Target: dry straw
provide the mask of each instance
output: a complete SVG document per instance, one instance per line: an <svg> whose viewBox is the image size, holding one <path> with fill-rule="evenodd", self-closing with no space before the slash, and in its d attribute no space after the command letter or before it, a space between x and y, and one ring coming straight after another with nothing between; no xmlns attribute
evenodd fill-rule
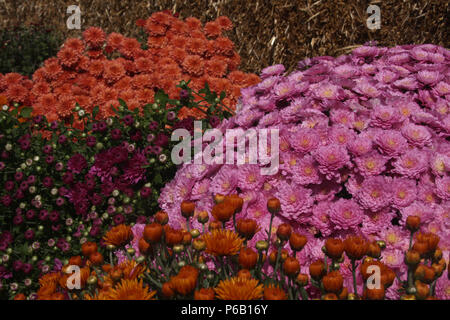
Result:
<svg viewBox="0 0 450 320"><path fill-rule="evenodd" d="M222 15L228 16L235 23L235 29L228 34L242 58L241 69L248 72L257 72L266 66L277 63L283 63L291 69L295 67L298 61L307 57L322 55L336 56L351 51L354 47L371 40L377 40L380 45L389 46L400 44L412 44L431 43L447 47L449 43L447 30L449 11L449 2L442 0L390 0L378 1L356 0L229 0L152 0L148 1L126 0L31 0L24 1L9 0L0 0L0 27L4 28L19 23L41 22L50 27L59 29L67 36L79 35L80 31L66 29L67 10L68 5L78 4L82 12L82 29L91 26L100 26L108 32L119 32L129 36L136 35L138 30L135 24L136 19L148 17L153 11L168 10L179 12L181 18L194 16L205 22ZM366 9L371 4L377 4L381 9L381 30L369 30L366 25L367 14Z"/></svg>

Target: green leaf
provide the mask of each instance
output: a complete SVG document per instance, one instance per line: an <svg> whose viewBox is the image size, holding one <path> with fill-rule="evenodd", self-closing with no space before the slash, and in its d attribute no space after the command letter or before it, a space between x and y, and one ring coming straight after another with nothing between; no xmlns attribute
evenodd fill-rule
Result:
<svg viewBox="0 0 450 320"><path fill-rule="evenodd" d="M20 113L21 117L26 118L31 118L31 116L33 109L30 107L25 107L21 109Z"/></svg>
<svg viewBox="0 0 450 320"><path fill-rule="evenodd" d="M121 99L118 99L119 102L122 107L127 108L127 105L125 101Z"/></svg>
<svg viewBox="0 0 450 320"><path fill-rule="evenodd" d="M92 113L93 119L95 119L97 114L99 113L99 106L95 106L93 109Z"/></svg>

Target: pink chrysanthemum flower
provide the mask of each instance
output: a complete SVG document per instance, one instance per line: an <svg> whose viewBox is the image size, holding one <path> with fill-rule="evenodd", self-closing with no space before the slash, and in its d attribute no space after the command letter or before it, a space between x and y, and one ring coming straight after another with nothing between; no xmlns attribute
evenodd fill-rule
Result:
<svg viewBox="0 0 450 320"><path fill-rule="evenodd" d="M329 132L329 139L331 143L340 145L345 146L351 141L355 139L356 135L356 133L352 130L340 125L335 125L333 126L332 126Z"/></svg>
<svg viewBox="0 0 450 320"><path fill-rule="evenodd" d="M322 181L318 170L317 165L312 156L308 155L301 159L295 167L293 171L292 180L299 185L318 184Z"/></svg>
<svg viewBox="0 0 450 320"><path fill-rule="evenodd" d="M205 197L208 193L211 180L209 179L205 179L199 181L194 185L192 189L192 193L191 198L194 200L199 200Z"/></svg>
<svg viewBox="0 0 450 320"><path fill-rule="evenodd" d="M396 156L402 154L408 147L406 139L397 131L393 130L384 130L374 138L380 152L388 156Z"/></svg>
<svg viewBox="0 0 450 320"><path fill-rule="evenodd" d="M368 153L373 150L372 147L372 140L364 134L360 134L350 141L349 142L347 146L348 150L354 155L357 156L362 156Z"/></svg>
<svg viewBox="0 0 450 320"><path fill-rule="evenodd" d="M441 176L443 175L450 170L450 157L444 154L438 153L436 153L431 156L430 161L430 167L434 175Z"/></svg>
<svg viewBox="0 0 450 320"><path fill-rule="evenodd" d="M319 99L326 99L335 100L339 98L339 87L336 86L330 83L324 83L326 84L321 84L314 92L315 96Z"/></svg>
<svg viewBox="0 0 450 320"><path fill-rule="evenodd" d="M362 182L361 188L357 196L359 202L364 209L368 209L374 212L382 209L390 204L392 196L389 178L382 176L372 176L367 178Z"/></svg>
<svg viewBox="0 0 450 320"><path fill-rule="evenodd" d="M441 198L443 200L450 200L450 177L447 176L445 177L436 178L435 183L436 183L436 187L435 191L437 196Z"/></svg>
<svg viewBox="0 0 450 320"><path fill-rule="evenodd" d="M238 186L241 190L245 191L249 190L258 191L261 187L262 178L260 174L260 167L257 165L248 164L250 165L238 166Z"/></svg>
<svg viewBox="0 0 450 320"><path fill-rule="evenodd" d="M277 76L282 74L283 72L284 74L285 69L284 65L280 64L276 65L275 65L264 68L261 72L260 77L261 79L265 79L272 76Z"/></svg>
<svg viewBox="0 0 450 320"><path fill-rule="evenodd" d="M396 226L392 226L385 228L381 231L379 235L381 240L382 239L386 242L387 248L393 248L401 250L407 250L409 242L409 232L402 227Z"/></svg>
<svg viewBox="0 0 450 320"><path fill-rule="evenodd" d="M353 127L353 123L355 120L355 114L352 112L348 110L342 109L332 109L330 115L331 121L336 124L344 126L348 128L352 128Z"/></svg>
<svg viewBox="0 0 450 320"><path fill-rule="evenodd" d="M275 85L273 89L275 95L277 99L284 99L288 98L297 93L297 87L295 82L291 81L285 81Z"/></svg>
<svg viewBox="0 0 450 320"><path fill-rule="evenodd" d="M280 200L281 206L281 210L280 214L284 217L290 220L296 220L300 219L302 215L311 211L311 207L313 203L313 199L311 196L311 190L295 184L294 183L290 184L286 182L282 182L278 187L278 192L274 195Z"/></svg>
<svg viewBox="0 0 450 320"><path fill-rule="evenodd" d="M417 192L417 188L415 180L401 177L399 178L395 177L392 183L392 196L393 194L392 200L393 204L396 208L405 207L411 204L416 198Z"/></svg>
<svg viewBox="0 0 450 320"><path fill-rule="evenodd" d="M327 178L336 175L337 171L349 163L350 158L345 148L337 145L327 145L325 146L321 146L314 152L314 156L315 160L319 163L319 171L327 176Z"/></svg>
<svg viewBox="0 0 450 320"><path fill-rule="evenodd" d="M416 178L427 169L428 165L428 156L426 152L417 149L413 149L406 152L398 158L396 160L393 164L394 168L394 172L412 178Z"/></svg>
<svg viewBox="0 0 450 320"><path fill-rule="evenodd" d="M318 146L319 142L319 136L316 130L307 128L301 128L292 136L289 142L293 149L299 152L303 153L307 153L313 150Z"/></svg>
<svg viewBox="0 0 450 320"><path fill-rule="evenodd" d="M417 73L417 79L421 82L426 85L431 85L437 83L442 77L440 72L436 71L434 71L422 70Z"/></svg>
<svg viewBox="0 0 450 320"><path fill-rule="evenodd" d="M429 145L431 142L432 136L428 129L426 127L417 125L410 123L408 123L408 124L402 127L401 131L403 135L408 141L411 145L418 147L424 147L425 145Z"/></svg>
<svg viewBox="0 0 450 320"><path fill-rule="evenodd" d="M359 205L354 200L350 199L341 199L330 205L329 215L330 219L337 229L345 230L355 228L363 221L363 211Z"/></svg>
<svg viewBox="0 0 450 320"><path fill-rule="evenodd" d="M329 236L333 230L333 226L330 220L329 215L330 210L331 206L331 202L326 201L322 201L313 207L312 212L313 213L310 220L311 225L320 231L321 234L325 237Z"/></svg>
<svg viewBox="0 0 450 320"><path fill-rule="evenodd" d="M386 168L386 164L388 160L387 158L383 156L376 152L371 152L371 153L358 157L354 158L354 162L355 162L359 172L363 177L378 175L382 173Z"/></svg>
<svg viewBox="0 0 450 320"><path fill-rule="evenodd" d="M238 178L237 171L228 167L223 167L211 182L210 187L213 194L221 194L226 195L234 192L236 185L237 187Z"/></svg>
<svg viewBox="0 0 450 320"><path fill-rule="evenodd" d="M406 269L406 267L404 263L404 251L396 249L387 249L382 252L382 256L383 260L382 260L386 265L395 271L399 270L399 271L403 273Z"/></svg>
<svg viewBox="0 0 450 320"><path fill-rule="evenodd" d="M434 183L429 184L422 181L418 184L417 192L418 196L418 199L422 201L426 204L430 206L434 207L434 205L440 201L436 194L435 193L435 188Z"/></svg>
<svg viewBox="0 0 450 320"><path fill-rule="evenodd" d="M377 105L371 114L371 125L385 129L388 129L399 123L403 120L399 110L393 107L384 105Z"/></svg>
<svg viewBox="0 0 450 320"><path fill-rule="evenodd" d="M423 224L429 223L433 216L433 209L429 206L422 202L416 200L410 205L406 207L400 209L401 217L401 221L402 225L405 225L407 217L411 215L419 216L421 219L421 223L425 223Z"/></svg>
<svg viewBox="0 0 450 320"><path fill-rule="evenodd" d="M386 68L387 69L383 69L375 75L375 79L386 84L390 83L397 80L398 78L398 74Z"/></svg>

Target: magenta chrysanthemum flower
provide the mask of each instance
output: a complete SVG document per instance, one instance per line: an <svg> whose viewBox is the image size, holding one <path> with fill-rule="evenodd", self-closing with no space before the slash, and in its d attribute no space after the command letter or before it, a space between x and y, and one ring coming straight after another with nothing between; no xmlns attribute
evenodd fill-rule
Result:
<svg viewBox="0 0 450 320"><path fill-rule="evenodd" d="M237 171L238 179L238 184L237 184L240 189L244 191L249 190L258 191L261 187L262 178L260 174L260 168L258 165L254 165L250 164L251 165L246 165L238 167L238 173Z"/></svg>
<svg viewBox="0 0 450 320"><path fill-rule="evenodd" d="M311 211L311 207L313 203L313 200L311 196L311 190L295 184L290 184L286 182L282 182L278 188L279 191L274 195L280 200L282 212L280 212L282 216L290 220L294 221L300 218L300 216L306 213Z"/></svg>
<svg viewBox="0 0 450 320"><path fill-rule="evenodd" d="M436 153L431 156L430 161L430 167L434 175L438 176L442 176L443 175L450 170L450 157L444 154Z"/></svg>
<svg viewBox="0 0 450 320"><path fill-rule="evenodd" d="M351 141L355 139L356 135L354 131L343 126L337 125L331 127L329 134L329 138L330 142L336 144L340 145L345 146Z"/></svg>
<svg viewBox="0 0 450 320"><path fill-rule="evenodd" d="M386 169L386 165L388 158L376 152L372 152L368 154L360 157L353 158L355 162L359 173L364 177L378 175L382 173Z"/></svg>
<svg viewBox="0 0 450 320"><path fill-rule="evenodd" d="M314 154L314 158L319 164L319 171L324 174L328 177L336 174L338 170L345 166L345 165L349 164L350 158L345 148L337 145L328 145L324 146L320 146Z"/></svg>
<svg viewBox="0 0 450 320"><path fill-rule="evenodd" d="M389 267L395 271L399 270L399 271L403 273L406 269L406 267L404 263L404 252L403 250L393 249L389 249L382 252L382 256L383 260L382 261Z"/></svg>
<svg viewBox="0 0 450 320"><path fill-rule="evenodd" d="M262 70L260 75L261 79L265 79L269 77L274 76L281 75L285 70L285 69L284 65L280 64L276 65L275 65L267 67Z"/></svg>
<svg viewBox="0 0 450 320"><path fill-rule="evenodd" d="M410 179L406 178L394 178L392 185L392 201L394 206L398 208L401 207L405 207L411 204L416 198L417 193L417 189L415 180Z"/></svg>
<svg viewBox="0 0 450 320"><path fill-rule="evenodd" d="M383 176L372 176L366 178L361 185L361 189L357 195L358 201L364 209L368 209L374 212L382 209L390 204L392 196L391 192L391 188L389 179Z"/></svg>
<svg viewBox="0 0 450 320"><path fill-rule="evenodd" d="M322 181L318 170L317 164L314 160L312 156L307 155L298 162L293 171L292 180L299 185L318 184Z"/></svg>
<svg viewBox="0 0 450 320"><path fill-rule="evenodd" d="M384 105L377 105L371 114L371 124L376 127L379 127L384 129L388 129L399 123L403 120L402 116L399 110L393 107Z"/></svg>
<svg viewBox="0 0 450 320"><path fill-rule="evenodd" d="M384 228L380 233L380 238L384 240L385 241L388 248L393 248L401 250L406 250L408 249L409 239L409 232L402 227L396 226L391 226L386 228Z"/></svg>
<svg viewBox="0 0 450 320"><path fill-rule="evenodd" d="M371 139L365 135L361 134L360 134L350 141L349 142L347 146L348 150L354 155L357 156L361 156L366 154L370 152L372 149L373 144Z"/></svg>
<svg viewBox="0 0 450 320"><path fill-rule="evenodd" d="M210 189L213 194L221 194L226 195L232 193L237 185L238 179L237 171L228 167L223 167L220 171L211 182Z"/></svg>
<svg viewBox="0 0 450 320"><path fill-rule="evenodd" d="M437 196L441 198L443 200L450 200L450 177L446 176L447 177L437 178L436 177L435 184L436 182L436 187L435 191Z"/></svg>
<svg viewBox="0 0 450 320"><path fill-rule="evenodd" d="M432 208L424 203L416 200L410 205L404 208L400 208L401 217L401 221L403 225L405 225L407 217L411 215L413 215L417 216L421 218L421 223L425 223L424 224L428 223L433 216L433 208Z"/></svg>
<svg viewBox="0 0 450 320"><path fill-rule="evenodd" d="M417 149L407 150L403 155L396 159L396 160L393 164L394 168L394 172L412 178L416 178L427 169L428 165L428 155L423 151Z"/></svg>
<svg viewBox="0 0 450 320"><path fill-rule="evenodd" d="M419 71L417 74L417 79L422 83L426 85L431 85L436 83L441 79L441 75L439 72L435 71L422 70L424 71Z"/></svg>
<svg viewBox="0 0 450 320"><path fill-rule="evenodd" d="M290 144L294 150L299 151L297 152L307 153L313 150L318 146L319 142L319 136L317 131L313 129L305 128L300 128L289 140Z"/></svg>
<svg viewBox="0 0 450 320"><path fill-rule="evenodd" d="M325 237L329 236L333 230L333 225L330 220L329 215L330 209L331 207L331 203L327 201L323 201L315 205L312 210L313 214L310 220L311 225L321 232L321 234Z"/></svg>
<svg viewBox="0 0 450 320"><path fill-rule="evenodd" d="M411 145L418 147L424 147L425 145L429 145L431 142L432 136L428 129L426 127L417 125L410 123L404 126L403 125L401 132Z"/></svg>
<svg viewBox="0 0 450 320"><path fill-rule="evenodd" d="M329 213L330 221L334 224L337 229L348 230L346 229L356 228L363 220L363 211L359 205L353 200L344 199L340 199L334 203L330 205L330 209Z"/></svg>
<svg viewBox="0 0 450 320"><path fill-rule="evenodd" d="M384 130L374 138L380 152L388 156L394 156L402 154L407 148L407 142L405 138L397 131L393 130Z"/></svg>
<svg viewBox="0 0 450 320"><path fill-rule="evenodd" d="M330 83L326 83L319 86L321 87L316 88L315 93L316 97L320 99L328 99L335 100L339 98L339 87L336 86Z"/></svg>

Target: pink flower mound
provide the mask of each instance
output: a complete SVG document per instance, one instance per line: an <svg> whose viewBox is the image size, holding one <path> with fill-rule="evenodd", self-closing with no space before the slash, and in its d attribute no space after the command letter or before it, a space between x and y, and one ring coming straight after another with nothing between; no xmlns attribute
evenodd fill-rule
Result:
<svg viewBox="0 0 450 320"><path fill-rule="evenodd" d="M171 221L184 226L184 220L178 211L182 200L196 200L198 213L203 210L209 211L213 204L213 195L238 193L245 201L239 217L257 218L262 229L268 228L270 214L266 208L267 198L274 196L280 200L282 208L274 223L288 222L297 227L295 231L308 235L319 247L324 236L341 237L348 233L357 233L371 240L385 238L386 230L405 223L408 215L422 216L422 231L434 230L441 239L440 246L447 253L450 243L448 227L450 203L450 143L446 140L450 135L450 116L448 107L450 100L450 51L434 45L410 45L391 48L363 47L355 50L352 54L336 58L320 57L300 62L297 70L287 76L284 67L278 65L267 68L261 72L262 83L243 90L236 117L223 122L219 128L224 132L228 128L256 129L277 127L280 131L280 167L276 175L259 175L259 170L251 170L248 166L259 168L259 164L242 166L228 164L218 165L185 164L178 171L175 178L163 189L159 201L161 208L169 214ZM398 252L386 252L392 266L396 267ZM301 254L308 264L315 258L311 250ZM197 194L200 185L207 185L201 197ZM193 227L202 228L194 218Z"/></svg>

